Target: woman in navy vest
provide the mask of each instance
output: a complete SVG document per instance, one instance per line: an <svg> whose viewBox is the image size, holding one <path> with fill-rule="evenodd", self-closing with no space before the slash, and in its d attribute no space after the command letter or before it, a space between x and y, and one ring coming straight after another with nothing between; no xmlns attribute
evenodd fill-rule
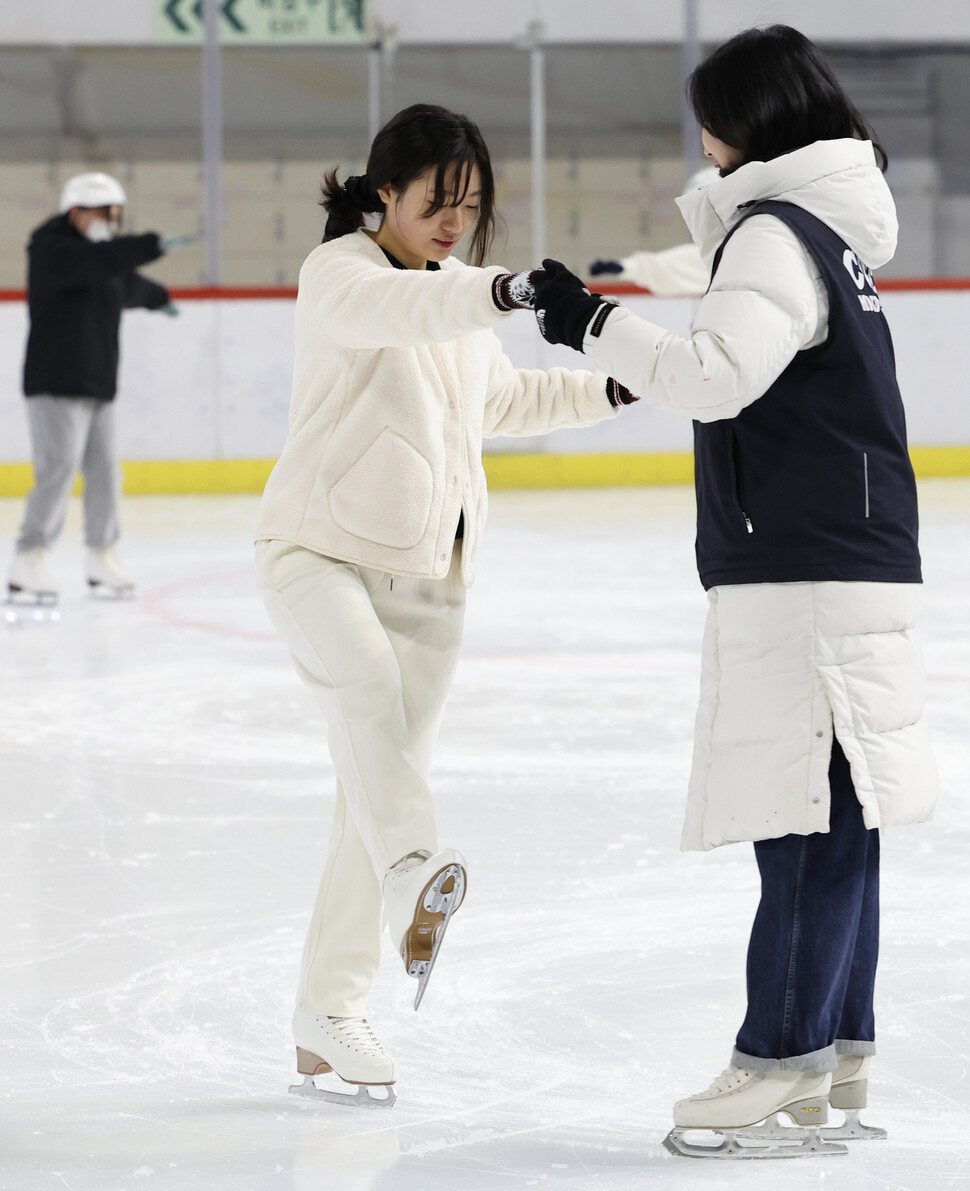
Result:
<svg viewBox="0 0 970 1191"><path fill-rule="evenodd" d="M930 819L938 789L935 768L921 725L924 678L913 631L921 585L916 496L890 334L872 275L895 251L897 222L884 174L885 156L812 42L788 26L743 32L716 50L690 77L689 96L721 179L677 201L713 277L686 339L592 293L557 261L546 261L536 287L536 317L547 340L575 347L642 397L694 419L698 569L710 602L683 848L704 850L735 841L752 841L763 883L747 964L748 1007L728 1068L707 1091L676 1103L668 1146L677 1152L736 1157L751 1154L754 1136L773 1153L833 1144L815 1133L831 1105L848 1114L836 1137L873 1136L858 1120L875 1049L872 1003L878 944L879 829ZM715 1130L716 1146L690 1145L687 1128ZM750 1130L780 1111L808 1130L769 1124Z"/></svg>

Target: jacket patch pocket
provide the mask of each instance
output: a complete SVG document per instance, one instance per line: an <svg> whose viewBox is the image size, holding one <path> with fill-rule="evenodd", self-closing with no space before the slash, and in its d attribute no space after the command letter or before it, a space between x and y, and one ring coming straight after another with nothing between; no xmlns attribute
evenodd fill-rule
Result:
<svg viewBox="0 0 970 1191"><path fill-rule="evenodd" d="M392 430L385 429L352 468L329 490L328 501L333 520L344 532L379 545L401 549L411 549L423 539L430 517L434 487L433 472L428 462L411 444Z"/></svg>

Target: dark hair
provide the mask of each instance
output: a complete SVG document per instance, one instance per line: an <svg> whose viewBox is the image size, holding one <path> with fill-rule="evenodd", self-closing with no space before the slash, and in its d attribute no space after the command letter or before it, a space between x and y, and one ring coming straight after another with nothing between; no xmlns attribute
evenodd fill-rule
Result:
<svg viewBox="0 0 970 1191"><path fill-rule="evenodd" d="M687 83L688 99L699 123L719 140L742 153L742 162L769 160L821 140L852 137L872 141L879 165L884 171L889 161L882 146L874 140L870 127L842 89L816 45L798 31L784 24L745 31L720 46L694 70Z"/></svg>
<svg viewBox="0 0 970 1191"><path fill-rule="evenodd" d="M365 174L339 184L336 169L325 176L321 204L328 214L323 243L361 228L364 212L384 211L384 205L376 191L387 184L399 192L428 169L435 169L434 194L427 214L434 214L448 204L459 206L467 194L472 168L477 165L481 181L479 214L471 242L473 264L484 264L495 231L494 182L489 151L477 126L467 117L435 105L415 104L396 114L376 135L369 156ZM449 187L447 174L453 166L455 171Z"/></svg>

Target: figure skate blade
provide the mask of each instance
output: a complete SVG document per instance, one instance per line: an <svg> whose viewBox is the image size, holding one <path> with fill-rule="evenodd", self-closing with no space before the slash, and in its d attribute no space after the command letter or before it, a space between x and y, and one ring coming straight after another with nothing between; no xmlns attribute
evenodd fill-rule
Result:
<svg viewBox="0 0 970 1191"><path fill-rule="evenodd" d="M846 1155L849 1149L844 1145L825 1140L819 1136L820 1130L816 1128L791 1130L801 1135L790 1139L758 1141L751 1138L749 1129L703 1129L674 1127L663 1141L664 1147L673 1154L686 1157L727 1160L774 1159ZM688 1135L713 1138L713 1142L691 1140Z"/></svg>
<svg viewBox="0 0 970 1191"><path fill-rule="evenodd" d="M415 914L414 923L405 937L404 950L409 949L412 955L418 951L418 958L411 958L407 973L418 980L413 1009L417 1010L421 1003L451 917L463 901L466 885L465 869L459 864L451 864L436 874L423 893Z"/></svg>
<svg viewBox="0 0 970 1191"><path fill-rule="evenodd" d="M348 1107L356 1107L372 1109L387 1109L392 1108L397 1098L392 1084L372 1085L358 1084L356 1093L341 1092L319 1087L314 1083L314 1076L306 1074L302 1084L292 1085L287 1090L292 1094L308 1099L322 1101ZM388 1093L383 1097L374 1096L370 1090L372 1086L386 1087Z"/></svg>
<svg viewBox="0 0 970 1191"><path fill-rule="evenodd" d="M136 598L136 590L134 585L114 585L98 580L88 579L88 593L92 598L103 601L128 601Z"/></svg>
<svg viewBox="0 0 970 1191"><path fill-rule="evenodd" d="M34 623L38 624L57 623L60 619L59 597L52 593L28 592L18 588L10 588L3 610L4 621L11 626L24 625Z"/></svg>
<svg viewBox="0 0 970 1191"><path fill-rule="evenodd" d="M818 1131L821 1138L829 1142L836 1142L852 1140L879 1140L886 1139L888 1135L886 1129L866 1125L859 1120L860 1109L842 1109L845 1119L841 1125L821 1127ZM782 1124L779 1114L773 1114L764 1124L738 1131L739 1136L762 1142L791 1141L805 1134L805 1127Z"/></svg>

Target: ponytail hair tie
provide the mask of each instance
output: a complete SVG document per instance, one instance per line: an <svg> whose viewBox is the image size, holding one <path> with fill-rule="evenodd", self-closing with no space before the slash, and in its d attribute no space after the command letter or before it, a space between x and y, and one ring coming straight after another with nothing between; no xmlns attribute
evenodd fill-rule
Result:
<svg viewBox="0 0 970 1191"><path fill-rule="evenodd" d="M355 208L366 213L383 212L384 204L370 183L366 175L349 176L343 186L344 192Z"/></svg>

